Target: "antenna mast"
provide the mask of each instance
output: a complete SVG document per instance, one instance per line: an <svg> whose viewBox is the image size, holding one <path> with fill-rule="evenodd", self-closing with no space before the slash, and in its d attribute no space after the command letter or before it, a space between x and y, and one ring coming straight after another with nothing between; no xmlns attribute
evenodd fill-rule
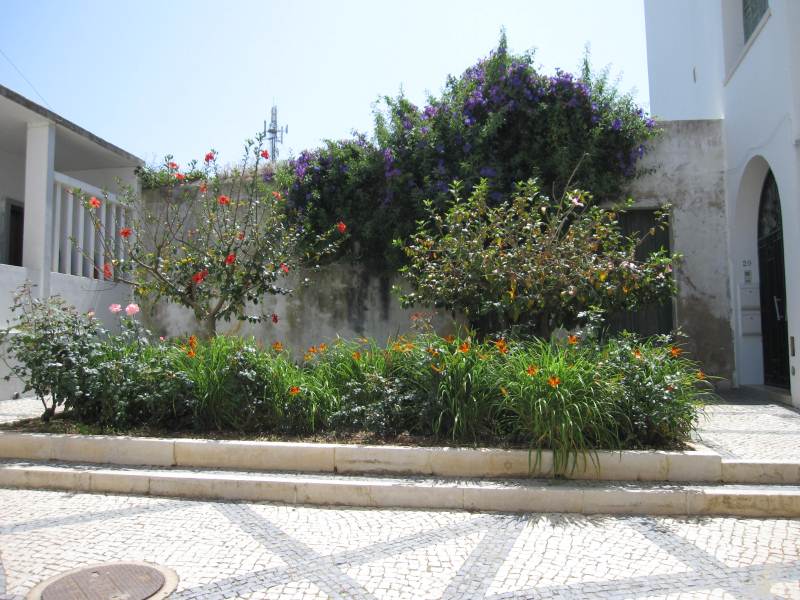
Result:
<svg viewBox="0 0 800 600"><path fill-rule="evenodd" d="M270 159L273 164L277 161L278 153L278 144L283 144L283 138L284 134L288 134L288 126L278 127L277 110L277 106L273 105L271 109L271 119L269 129L266 128L266 121L265 124L265 131L270 147Z"/></svg>

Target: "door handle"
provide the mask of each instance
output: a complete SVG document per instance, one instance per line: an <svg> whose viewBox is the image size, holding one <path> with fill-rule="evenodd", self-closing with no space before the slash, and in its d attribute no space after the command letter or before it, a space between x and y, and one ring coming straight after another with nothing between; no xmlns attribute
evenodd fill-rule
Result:
<svg viewBox="0 0 800 600"><path fill-rule="evenodd" d="M783 317L781 316L780 309L780 303L781 299L776 296L773 297L774 303L776 316L776 320L779 321L783 320Z"/></svg>

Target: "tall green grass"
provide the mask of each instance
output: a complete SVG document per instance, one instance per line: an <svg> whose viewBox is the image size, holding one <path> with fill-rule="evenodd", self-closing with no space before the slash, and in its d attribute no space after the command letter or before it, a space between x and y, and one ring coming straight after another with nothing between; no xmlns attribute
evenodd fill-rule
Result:
<svg viewBox="0 0 800 600"><path fill-rule="evenodd" d="M429 437L456 444L513 444L554 451L557 471L567 469L580 456L587 457L593 449L674 448L687 440L696 423L697 411L711 388L697 365L666 337L644 340L625 335L600 345L571 338L569 342L487 340L480 344L466 336L448 340L430 333L394 339L381 346L370 340L341 340L316 346L295 357L279 346L262 348L252 340L221 336L206 340L175 340L142 346L139 342L109 348L98 367L98 378L86 405L101 397L103 410L78 411L80 419L121 428L142 424L172 428L298 435L321 433L366 433L387 437L404 434Z"/></svg>

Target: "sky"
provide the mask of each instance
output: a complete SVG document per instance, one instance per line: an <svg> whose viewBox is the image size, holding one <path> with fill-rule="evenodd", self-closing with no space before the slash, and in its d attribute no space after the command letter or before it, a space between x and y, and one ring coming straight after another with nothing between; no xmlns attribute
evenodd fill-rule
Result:
<svg viewBox="0 0 800 600"><path fill-rule="evenodd" d="M228 0L220 3L207 0L0 0L0 84L12 89L152 164L170 152L182 164L214 147L226 163L235 162L241 155L243 141L261 130L274 102L278 107L279 125L289 125L280 158L320 145L321 140L346 138L352 130L372 132L373 107L380 97L403 91L412 101L421 106L429 93L440 93L448 75L457 75L495 48L502 28L506 30L510 50L518 52L534 49L536 64L548 74L556 67L575 72L588 43L595 68L609 67L622 92L631 92L643 108L648 109L648 91L643 0L409 0L391 2L380 0Z"/></svg>

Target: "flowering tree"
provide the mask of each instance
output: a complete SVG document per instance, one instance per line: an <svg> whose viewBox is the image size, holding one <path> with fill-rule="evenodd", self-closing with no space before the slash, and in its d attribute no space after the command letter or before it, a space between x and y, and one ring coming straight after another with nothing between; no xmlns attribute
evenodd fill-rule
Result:
<svg viewBox="0 0 800 600"><path fill-rule="evenodd" d="M153 301L163 298L191 309L203 327L205 336L215 335L217 322L233 318L255 322L268 318L277 323L278 315L252 311L265 294L287 294L292 291L283 282L298 265L314 266L321 256L334 251L346 230L343 221L332 226L299 249L301 230L287 220L283 195L273 187L263 165L269 154L262 146L263 135L246 141L244 158L238 166L226 172L221 169L216 152L208 151L201 166L192 163L187 171L193 174L194 183L190 184L178 165L168 158L164 169L166 182L154 196L140 195L128 189L121 200L128 218L124 223L107 223L99 217L100 199L93 197L85 202L99 235L105 259L103 266L103 278L132 284L138 296Z"/></svg>
<svg viewBox="0 0 800 600"><path fill-rule="evenodd" d="M403 255L389 247L389 240L413 234L416 220L425 217L423 201L430 198L441 211L447 206L449 181L462 180L466 194L484 177L488 182L490 203L497 202L512 192L516 183L534 176L551 196L558 197L568 184L590 190L599 201L618 201L626 184L640 172L638 164L648 141L657 134L654 121L646 116L629 95L619 94L605 73L593 74L586 59L581 73L575 75L559 70L550 76L536 70L532 53L514 54L508 51L504 35L496 49L458 76L448 79L441 94L430 96L421 108L402 95L385 98L377 115L374 139L357 134L352 139L326 143L323 147L303 152L278 171L278 181L291 206L303 211L309 231L323 232L332 217L360 223L346 248L357 259L382 260L391 268L403 263Z"/></svg>
<svg viewBox="0 0 800 600"><path fill-rule="evenodd" d="M667 298L674 293L672 266L675 258L664 248L638 261L635 252L643 238L623 236L617 220L617 211L591 205L591 195L575 189L556 201L541 193L534 179L519 185L510 200L491 206L489 200L490 183L484 178L466 200L461 197L461 183L453 186L454 201L443 215L428 201L428 220L421 222L407 246L399 242L410 261L401 271L414 290L401 298L405 305L431 305L462 312L479 333L485 335L516 327L547 336L555 326L575 326L580 313L590 308L606 312L623 309L634 310L639 306Z"/></svg>

